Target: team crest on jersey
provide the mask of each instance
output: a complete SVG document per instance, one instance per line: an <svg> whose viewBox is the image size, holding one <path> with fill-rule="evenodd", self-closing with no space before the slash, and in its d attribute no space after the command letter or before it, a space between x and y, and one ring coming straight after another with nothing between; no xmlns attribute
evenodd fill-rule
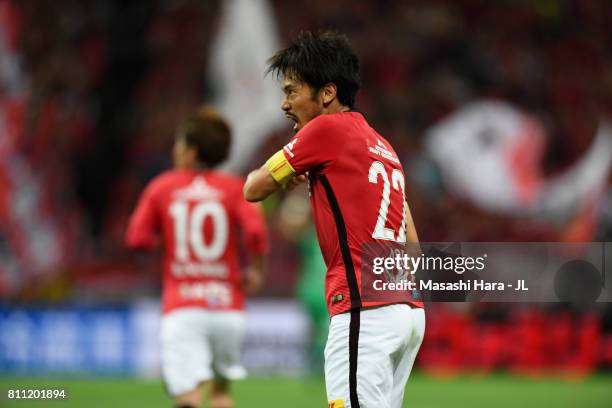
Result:
<svg viewBox="0 0 612 408"><path fill-rule="evenodd" d="M193 200L216 199L220 199L223 194L222 192L212 187L205 181L203 177L199 176L194 178L191 184L185 187L174 192L173 197L180 200Z"/></svg>
<svg viewBox="0 0 612 408"><path fill-rule="evenodd" d="M328 408L344 408L345 406L343 400L335 400L329 402Z"/></svg>
<svg viewBox="0 0 612 408"><path fill-rule="evenodd" d="M295 144L298 140L298 137L295 137L295 138L284 146L284 150L292 159L294 156L293 149Z"/></svg>
<svg viewBox="0 0 612 408"><path fill-rule="evenodd" d="M344 296L341 294L337 294L332 297L332 304L335 304L340 302L344 300Z"/></svg>

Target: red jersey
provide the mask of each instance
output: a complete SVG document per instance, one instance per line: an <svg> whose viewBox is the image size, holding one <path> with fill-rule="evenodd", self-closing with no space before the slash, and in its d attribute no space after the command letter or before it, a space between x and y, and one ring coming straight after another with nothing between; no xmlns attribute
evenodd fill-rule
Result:
<svg viewBox="0 0 612 408"><path fill-rule="evenodd" d="M217 171L174 170L165 172L152 180L145 189L130 219L126 235L126 242L129 247L137 249L151 249L155 247L160 234L164 245L163 290L162 301L164 314L179 307L194 306L217 310L244 309L245 296L242 285L242 275L239 268L239 247L242 237L250 254L262 254L267 251L268 244L265 222L257 206L245 201L242 194L243 180Z"/></svg>
<svg viewBox="0 0 612 408"><path fill-rule="evenodd" d="M399 159L390 144L369 125L360 112L344 112L328 115L320 115L305 125L282 150L284 155L296 174L307 172L314 220L322 253L327 266L326 283L326 302L331 316L353 309L394 303L398 301L384 301L370 302L362 299L361 253L364 244L380 241L389 241L401 243L406 241L405 194L405 178ZM422 303L407 297L405 302L422 307Z"/></svg>

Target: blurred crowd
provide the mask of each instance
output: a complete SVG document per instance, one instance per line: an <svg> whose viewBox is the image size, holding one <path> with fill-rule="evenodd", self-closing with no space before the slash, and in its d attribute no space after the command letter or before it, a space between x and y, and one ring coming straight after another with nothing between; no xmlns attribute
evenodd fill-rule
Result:
<svg viewBox="0 0 612 408"><path fill-rule="evenodd" d="M134 287L156 290L159 266L155 259L128 254L122 244L126 220L145 182L171 165L171 149L175 127L193 108L215 97L206 76L210 45L218 27L221 2L189 0L81 1L0 0L0 275L0 296L65 298L76 281L83 287L110 288L106 293L133 293ZM299 4L279 0L271 2L282 43L301 30L335 29L348 35L361 59L363 87L356 104L375 128L392 142L408 169L408 194L418 232L423 241L560 241L576 235L584 240L610 241L612 231L611 178L588 211L561 223L535 222L516 216L485 211L449 193L428 166L421 166L424 135L431 126L467 103L484 98L501 99L539 119L548 138L541 166L544 175L556 175L576 161L590 146L601 117L612 117L612 9L606 1L541 0L530 2L489 2L480 0L334 1L316 0ZM290 295L297 277L296 248L287 240L274 240L269 295ZM250 165L259 163L289 138L290 128L271 134ZM272 236L282 236L277 202L266 204Z"/></svg>

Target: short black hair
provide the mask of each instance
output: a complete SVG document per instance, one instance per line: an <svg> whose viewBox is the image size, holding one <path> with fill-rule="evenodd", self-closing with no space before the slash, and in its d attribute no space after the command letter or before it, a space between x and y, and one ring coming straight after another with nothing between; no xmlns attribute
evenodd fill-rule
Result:
<svg viewBox="0 0 612 408"><path fill-rule="evenodd" d="M315 34L309 31L299 32L297 37L292 41L288 47L277 52L269 59L266 74L270 73L286 76L291 76L303 81L318 91L328 83L335 83L337 90L338 100L344 105L353 108L355 103L355 97L360 85L359 61L351 46L347 37L338 33L329 31Z"/></svg>
<svg viewBox="0 0 612 408"><path fill-rule="evenodd" d="M179 126L177 138L181 138L185 141L187 145L196 149L198 161L206 167L213 168L224 161L228 157L231 143L231 130L229 125L223 117L215 108L208 106L203 106L190 116Z"/></svg>

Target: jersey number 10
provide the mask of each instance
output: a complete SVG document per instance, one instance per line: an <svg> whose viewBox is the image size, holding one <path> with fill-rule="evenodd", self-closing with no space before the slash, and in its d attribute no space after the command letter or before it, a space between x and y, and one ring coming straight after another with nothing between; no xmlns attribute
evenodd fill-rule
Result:
<svg viewBox="0 0 612 408"><path fill-rule="evenodd" d="M206 201L198 203L190 210L188 201L177 201L172 203L169 208L169 212L174 222L175 257L178 261L187 262L190 260L189 247L200 261L212 261L218 259L225 251L228 239L228 222L226 210L219 202L213 201ZM204 222L209 215L212 221L212 240L207 245L204 235Z"/></svg>

